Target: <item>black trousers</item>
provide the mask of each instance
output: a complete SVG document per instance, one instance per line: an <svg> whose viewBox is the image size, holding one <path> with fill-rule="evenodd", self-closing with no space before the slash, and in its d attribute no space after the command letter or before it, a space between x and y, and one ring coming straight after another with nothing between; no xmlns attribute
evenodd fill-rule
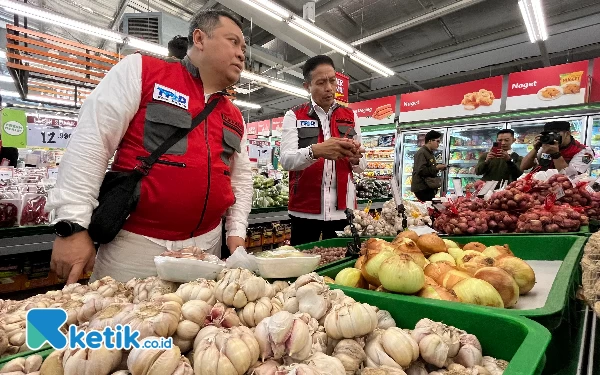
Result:
<svg viewBox="0 0 600 375"><path fill-rule="evenodd" d="M426 189L416 192L414 192L415 196L421 201L423 202L430 201L434 198L437 192L437 189Z"/></svg>
<svg viewBox="0 0 600 375"><path fill-rule="evenodd" d="M295 246L312 242L320 241L321 233L323 240L337 237L336 231L343 231L348 224L348 220L325 221L301 218L290 215L291 221L291 246Z"/></svg>

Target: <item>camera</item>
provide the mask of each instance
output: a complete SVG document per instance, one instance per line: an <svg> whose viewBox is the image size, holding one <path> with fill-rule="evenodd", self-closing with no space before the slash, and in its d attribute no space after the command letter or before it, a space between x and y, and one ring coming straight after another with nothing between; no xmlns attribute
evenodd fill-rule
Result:
<svg viewBox="0 0 600 375"><path fill-rule="evenodd" d="M540 142L543 144L554 144L554 142L556 142L560 145L562 142L562 136L557 132L542 132L540 135Z"/></svg>

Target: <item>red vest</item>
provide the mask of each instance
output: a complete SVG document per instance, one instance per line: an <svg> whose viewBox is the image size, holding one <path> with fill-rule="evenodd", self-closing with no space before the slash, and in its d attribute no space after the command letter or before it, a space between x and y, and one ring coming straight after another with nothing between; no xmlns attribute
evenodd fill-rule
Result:
<svg viewBox="0 0 600 375"><path fill-rule="evenodd" d="M563 149L559 150L561 155L567 164L569 164L575 155L585 149L585 146L573 138L569 145ZM555 169L554 163L552 160L547 168L548 169Z"/></svg>
<svg viewBox="0 0 600 375"><path fill-rule="evenodd" d="M309 167L299 171L289 171L289 178L290 182L289 189L289 202L288 207L290 211L300 212L310 214L321 214L322 204L324 160L321 158ZM298 147L302 148L325 141L319 118L312 107L311 103L305 103L292 109L296 116L297 124L304 119L319 126L307 126L301 127L297 125L299 142ZM352 138L356 135L353 110L334 104L335 108L332 112L330 122L330 131L331 137L342 137L346 134L347 138ZM347 188L348 181L352 176L352 167L347 158L335 161L335 166L337 185L337 210L346 210Z"/></svg>
<svg viewBox="0 0 600 375"><path fill-rule="evenodd" d="M209 100L214 100L220 96L220 102L206 120L165 153L141 181L141 189L139 202L135 210L128 219L123 229L137 234L170 241L183 240L206 233L218 226L227 209L235 202L230 179L230 163L233 153L240 150L244 128L241 112L221 93L212 94ZM192 118L199 114L205 106L204 90L198 71L187 58L183 60L163 60L148 56L142 56L142 89L140 106L130 123L117 151L112 169L119 171L129 171L139 164L141 157L147 157L175 131L179 128L190 127Z"/></svg>

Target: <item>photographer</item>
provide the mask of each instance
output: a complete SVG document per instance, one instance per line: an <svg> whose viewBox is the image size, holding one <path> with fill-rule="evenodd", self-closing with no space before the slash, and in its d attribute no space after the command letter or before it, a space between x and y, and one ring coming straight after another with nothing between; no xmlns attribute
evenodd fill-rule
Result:
<svg viewBox="0 0 600 375"><path fill-rule="evenodd" d="M570 123L566 121L554 121L544 124L544 132L535 138L534 149L525 156L521 164L521 169L526 170L532 168L536 163L541 166L543 171L550 169L556 169L561 173L571 177L587 172L594 158L594 154L591 148L581 144L572 137L570 130Z"/></svg>
<svg viewBox="0 0 600 375"><path fill-rule="evenodd" d="M498 185L502 181L508 181L508 183L516 180L522 175L521 162L523 158L516 153L512 151L512 146L515 141L514 135L514 131L510 129L504 129L497 132L497 140L490 151L481 155L476 170L476 175L483 175L481 180L486 181L498 181Z"/></svg>

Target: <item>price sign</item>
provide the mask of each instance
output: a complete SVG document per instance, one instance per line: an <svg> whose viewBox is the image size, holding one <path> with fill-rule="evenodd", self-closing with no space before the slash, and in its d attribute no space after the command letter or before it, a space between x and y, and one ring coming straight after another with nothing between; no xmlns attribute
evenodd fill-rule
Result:
<svg viewBox="0 0 600 375"><path fill-rule="evenodd" d="M57 179L58 175L58 167L54 167L52 168L48 168L47 170L47 174L49 179Z"/></svg>
<svg viewBox="0 0 600 375"><path fill-rule="evenodd" d="M272 149L269 141L259 140L248 140L248 148L249 158L254 161L261 160L267 160L271 159L271 153Z"/></svg>
<svg viewBox="0 0 600 375"><path fill-rule="evenodd" d="M498 182L496 181L487 181L478 193L478 196L484 196L489 192L493 190L496 186Z"/></svg>
<svg viewBox="0 0 600 375"><path fill-rule="evenodd" d="M464 196L464 194L462 186L462 180L459 178L453 178L454 188L455 195L461 197L459 196Z"/></svg>
<svg viewBox="0 0 600 375"><path fill-rule="evenodd" d="M27 140L27 145L31 146L57 148L66 148L70 140L74 128L66 127L49 127L32 125L28 125Z"/></svg>
<svg viewBox="0 0 600 375"><path fill-rule="evenodd" d="M0 167L0 180L7 180L13 178L14 174L14 167Z"/></svg>

